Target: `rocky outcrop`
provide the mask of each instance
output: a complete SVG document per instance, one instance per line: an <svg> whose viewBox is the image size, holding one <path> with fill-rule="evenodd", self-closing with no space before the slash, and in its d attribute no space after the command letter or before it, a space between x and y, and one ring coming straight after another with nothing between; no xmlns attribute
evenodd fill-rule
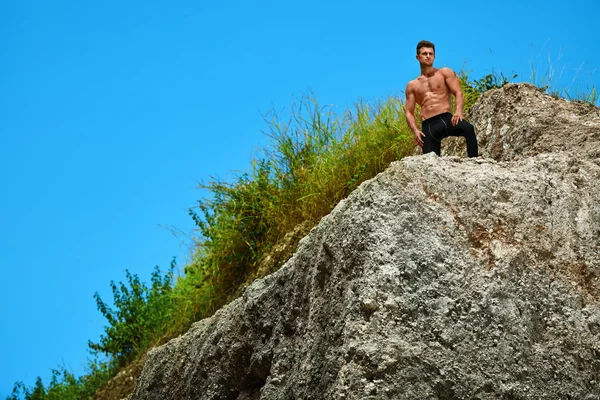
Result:
<svg viewBox="0 0 600 400"><path fill-rule="evenodd" d="M600 132L597 109L586 108L592 117L570 116L569 105L548 97L546 103L530 100L537 95L530 86L514 85L482 96L476 122L484 158L437 157L433 154L405 158L362 185L304 238L292 258L278 271L253 283L240 297L209 318L197 323L185 334L150 352L132 399L423 399L600 399L600 165L596 152ZM571 118L578 123L570 130L550 131L559 124L536 117L545 114L567 121ZM569 142L573 129L586 137Z"/></svg>
<svg viewBox="0 0 600 400"><path fill-rule="evenodd" d="M500 89L493 89L485 93L475 106L471 114L476 131L480 148L480 153L483 157L498 160L514 160L546 152L568 151L577 153L585 158L600 158L600 109L589 104L580 102L569 102L563 99L557 99L544 93L532 84L520 84L510 84ZM456 155L463 156L466 152L463 138L449 138L444 142L442 155Z"/></svg>

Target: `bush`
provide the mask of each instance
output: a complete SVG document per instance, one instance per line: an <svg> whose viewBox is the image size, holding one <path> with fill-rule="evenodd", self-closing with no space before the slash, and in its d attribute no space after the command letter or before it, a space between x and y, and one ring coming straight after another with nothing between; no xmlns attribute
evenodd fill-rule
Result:
<svg viewBox="0 0 600 400"><path fill-rule="evenodd" d="M96 390L107 382L116 373L116 368L110 367L108 363L99 363L95 361L89 364L87 374L77 378L63 366L58 369L53 370L49 384L45 387L40 377L37 378L36 382L32 388L28 388L21 382L15 383L12 393L6 400L18 400L22 398L29 400L91 400L95 398Z"/></svg>
<svg viewBox="0 0 600 400"><path fill-rule="evenodd" d="M94 294L98 309L108 321L109 325L105 327L105 335L101 336L99 343L88 342L92 351L106 354L119 366L125 365L141 352L145 350L167 331L171 320L172 310L172 301L171 294L173 287L173 279L175 266L176 266L174 258L169 269L163 277L156 266L151 277L151 288L141 282L138 276L126 271L127 284L121 282L118 286L111 281L115 309L110 308L101 298L98 293Z"/></svg>

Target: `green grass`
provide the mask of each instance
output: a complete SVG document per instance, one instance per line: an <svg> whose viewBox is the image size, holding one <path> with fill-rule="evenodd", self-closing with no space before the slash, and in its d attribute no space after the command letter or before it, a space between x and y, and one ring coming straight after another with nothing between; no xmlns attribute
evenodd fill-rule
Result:
<svg viewBox="0 0 600 400"><path fill-rule="evenodd" d="M189 212L200 230L193 261L185 268L185 275L178 280L174 288L177 293L176 322L177 331L183 330L192 322L209 315L231 298L250 275L255 276L260 262L281 237L303 223L313 226L337 204L362 182L385 169L390 162L411 153L413 149L412 135L404 120L402 103L397 99L390 98L373 106L361 102L339 117L330 108L320 106L314 97L305 96L293 107L290 118L284 122L273 112L268 117L268 134L271 144L252 164L251 172L239 176L232 182L212 181L202 185L212 193L211 199L201 201Z"/></svg>
<svg viewBox="0 0 600 400"><path fill-rule="evenodd" d="M302 97L293 105L289 114L283 117L272 112L265 117L270 145L252 162L250 172L238 175L230 183L216 179L200 185L211 193L210 197L201 200L188 212L198 228L193 253L181 276L175 276L175 262L164 272L154 269L149 287L127 271L125 284L111 282L114 309L95 294L99 311L104 315L108 323L98 343L90 342L90 360L87 373L77 379L63 367L54 371L50 382L45 387L40 378L31 389L18 382L10 399L88 399L123 367L142 355L150 348L186 331L193 322L211 315L235 296L252 280L274 271L286 260L284 256L264 269L265 260L290 231L305 233L363 182L387 168L390 162L412 154L415 148L412 133L405 122L403 102L395 97L370 103L360 102L338 116L329 105L322 107L313 95ZM472 82L464 71L459 75L465 98L465 112L473 106L482 92L506 84L512 79L496 72ZM288 246L294 248L301 235L296 235ZM597 92L592 90L586 99L597 99Z"/></svg>

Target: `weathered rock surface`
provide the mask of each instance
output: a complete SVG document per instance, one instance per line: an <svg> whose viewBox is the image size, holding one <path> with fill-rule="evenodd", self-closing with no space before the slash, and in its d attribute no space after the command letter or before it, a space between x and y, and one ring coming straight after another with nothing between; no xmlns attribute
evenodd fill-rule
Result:
<svg viewBox="0 0 600 400"><path fill-rule="evenodd" d="M578 116L576 129L585 136L572 143L564 142L556 149L548 140L573 136L567 128L554 132L550 130L559 124L541 122L536 115L563 115L551 110L559 100L529 103L529 87L522 93L517 84L482 97L476 124L479 130L491 120L490 132L479 135L487 160L429 155L404 158L359 188L305 237L293 257L278 271L252 284L242 296L206 320L198 322L184 335L150 352L132 399L427 399L600 399L600 163L595 152L600 132L597 109L591 109L590 121ZM498 127L495 121L505 121L509 128ZM532 134L539 127L542 136Z"/></svg>

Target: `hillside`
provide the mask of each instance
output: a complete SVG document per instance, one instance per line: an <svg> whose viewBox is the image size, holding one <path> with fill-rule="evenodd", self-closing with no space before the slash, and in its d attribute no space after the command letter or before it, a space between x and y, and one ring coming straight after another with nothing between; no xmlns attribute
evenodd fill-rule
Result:
<svg viewBox="0 0 600 400"><path fill-rule="evenodd" d="M195 324L187 333L150 352L131 399L420 399L424 398L531 399L600 398L600 311L598 278L600 274L600 111L592 106L568 102L545 95L531 85L518 84L486 92L475 106L473 115L483 158L470 160L458 157L412 156L392 163L387 170L361 185L303 239L294 255L280 270L253 283L241 296L212 316ZM463 154L462 143L445 143L448 154Z"/></svg>

